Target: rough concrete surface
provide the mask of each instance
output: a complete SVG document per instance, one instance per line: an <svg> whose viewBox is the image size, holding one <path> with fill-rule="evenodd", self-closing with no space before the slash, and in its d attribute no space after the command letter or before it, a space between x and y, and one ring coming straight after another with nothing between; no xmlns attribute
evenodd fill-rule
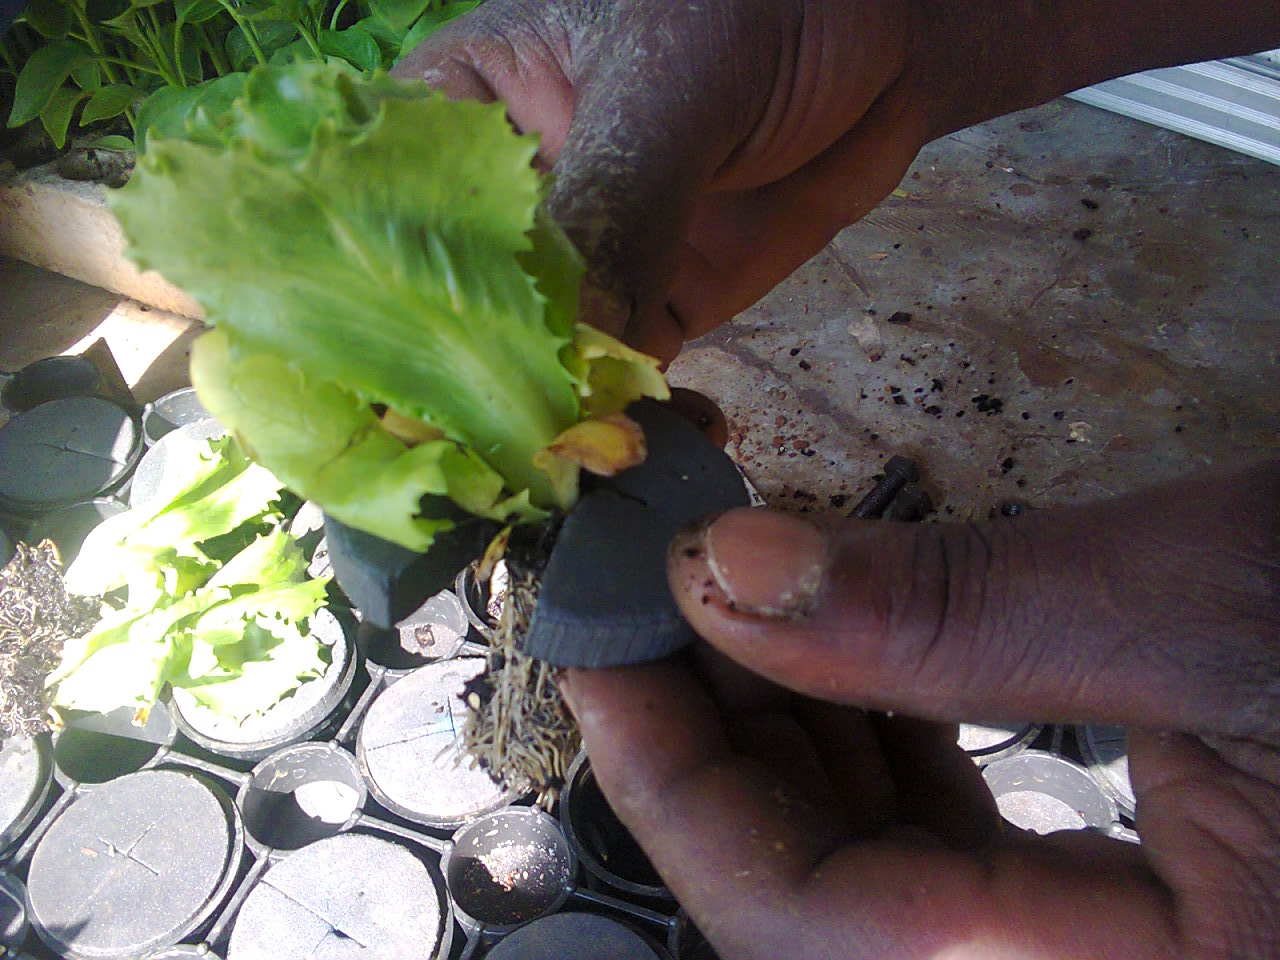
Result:
<svg viewBox="0 0 1280 960"><path fill-rule="evenodd" d="M847 513L890 454L904 452L918 456L942 516L983 517L1002 499L1017 498L1035 506L1097 499L1200 468L1262 458L1280 448L1280 168L1069 101L1059 101L956 134L925 148L898 191L761 302L718 331L690 345L671 369L672 382L701 389L724 407L732 427L731 450L768 501L803 510Z"/></svg>
<svg viewBox="0 0 1280 960"><path fill-rule="evenodd" d="M847 513L890 454L903 451L919 457L941 516L981 517L1006 497L1041 505L1091 500L1205 467L1276 454L1280 441L1280 168L1066 100L957 133L926 148L897 192L756 306L687 349L671 368L672 382L701 389L724 407L733 428L730 450L768 499L779 506L831 513ZM181 382L193 323L14 262L0 260L0 368L69 349L101 324L139 399L153 398Z"/></svg>

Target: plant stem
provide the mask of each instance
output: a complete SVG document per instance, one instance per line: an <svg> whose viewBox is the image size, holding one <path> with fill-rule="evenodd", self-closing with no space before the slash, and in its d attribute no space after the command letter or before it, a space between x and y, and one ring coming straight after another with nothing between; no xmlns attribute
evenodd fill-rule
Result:
<svg viewBox="0 0 1280 960"><path fill-rule="evenodd" d="M161 71L153 67L109 55L110 54L103 54L97 58L104 66L104 72L107 64L111 64L118 65L125 69L162 77L163 75Z"/></svg>
<svg viewBox="0 0 1280 960"><path fill-rule="evenodd" d="M347 4L349 0L340 0L335 8L330 18L329 25L329 30L335 30L340 16Z"/></svg>
<svg viewBox="0 0 1280 960"><path fill-rule="evenodd" d="M219 0L219 2L241 29L245 36L250 48L259 64L265 64L267 59L261 47L255 32L249 22L240 16L230 0Z"/></svg>
<svg viewBox="0 0 1280 960"><path fill-rule="evenodd" d="M198 23L197 28L204 42L205 48L209 54L216 73L221 77L233 72L225 51L220 44L216 43L210 34L205 23Z"/></svg>
<svg viewBox="0 0 1280 960"><path fill-rule="evenodd" d="M312 31L308 29L308 25L299 22L296 25L303 38L312 51L316 58L320 60L324 60L324 55L319 46L316 37L312 35Z"/></svg>
<svg viewBox="0 0 1280 960"><path fill-rule="evenodd" d="M103 71L110 83L117 83L119 78L111 64L105 61L106 54L98 31L88 16L84 6L83 0L71 4L72 9L84 33L84 40L96 56L103 60Z"/></svg>

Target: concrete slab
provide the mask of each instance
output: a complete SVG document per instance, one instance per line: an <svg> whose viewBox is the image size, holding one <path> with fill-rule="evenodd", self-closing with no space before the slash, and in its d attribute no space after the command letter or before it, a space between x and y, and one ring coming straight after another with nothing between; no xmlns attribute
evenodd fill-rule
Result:
<svg viewBox="0 0 1280 960"><path fill-rule="evenodd" d="M847 512L889 454L906 451L919 457L943 516L980 517L1006 497L1041 505L1096 499L1206 466L1261 458L1280 446L1280 168L1069 101L1060 101L956 134L926 148L896 194L736 321L690 345L670 370L673 382L705 391L724 407L734 430L731 449L768 501L806 511Z"/></svg>

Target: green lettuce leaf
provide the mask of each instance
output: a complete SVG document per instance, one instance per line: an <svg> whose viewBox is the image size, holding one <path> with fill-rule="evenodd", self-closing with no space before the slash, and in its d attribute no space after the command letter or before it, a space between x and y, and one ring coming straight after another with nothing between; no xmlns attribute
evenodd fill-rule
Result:
<svg viewBox="0 0 1280 960"><path fill-rule="evenodd" d="M215 329L196 343L191 374L202 400L258 460L292 489L352 526L422 551L445 525L423 506L423 497L448 496L472 513L501 519L534 520L577 499L578 467L537 457L566 430L606 406L614 412L641 395L666 396L656 362L623 348L584 353L574 321L584 264L562 231L540 208L547 181L531 166L537 142L510 130L502 104L451 101L419 84L359 75L337 63L301 62L256 68L229 111L188 116L179 135L152 138L128 185L110 200L136 264L159 271L198 299ZM381 424L383 410L438 431L443 440L409 444Z"/></svg>

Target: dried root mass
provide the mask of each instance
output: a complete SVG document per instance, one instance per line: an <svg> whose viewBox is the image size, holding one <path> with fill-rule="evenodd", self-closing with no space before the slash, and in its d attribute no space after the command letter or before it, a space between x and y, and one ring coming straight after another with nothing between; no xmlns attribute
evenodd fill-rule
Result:
<svg viewBox="0 0 1280 960"><path fill-rule="evenodd" d="M65 641L88 631L98 619L98 604L93 600L68 596L63 583L62 570L56 547L47 540L34 547L19 542L14 557L0 572L0 741L11 736L33 735L48 729L50 693L45 687L45 678L58 664Z"/></svg>
<svg viewBox="0 0 1280 960"><path fill-rule="evenodd" d="M537 600L538 574L543 563L536 561L539 545L531 552L514 543L507 556L508 583L499 618L493 633L486 671L469 684L465 694L469 709L462 733L463 749L499 784L536 790L539 804L550 810L564 784L567 770L582 743L577 725L556 685L556 669L520 651L520 644L529 627Z"/></svg>

